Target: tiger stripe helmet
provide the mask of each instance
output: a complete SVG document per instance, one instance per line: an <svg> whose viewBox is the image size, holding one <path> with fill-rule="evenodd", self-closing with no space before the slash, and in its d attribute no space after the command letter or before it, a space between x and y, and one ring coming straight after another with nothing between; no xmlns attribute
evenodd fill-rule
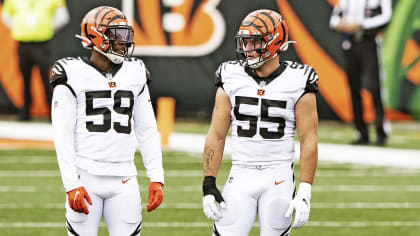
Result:
<svg viewBox="0 0 420 236"><path fill-rule="evenodd" d="M288 27L284 18L277 12L270 10L263 9L254 11L247 15L242 22L235 37L236 41L236 51L240 59L244 59L249 67L253 68L257 68L264 64L265 62L274 58L283 51L287 50L289 42L288 39ZM262 40L262 48L253 49L261 55L258 58L250 60L246 60L246 53L244 39L251 39L255 42L257 40Z"/></svg>
<svg viewBox="0 0 420 236"><path fill-rule="evenodd" d="M131 56L133 49L133 38L134 32L132 26L129 25L126 16L119 10L115 8L107 6L101 6L91 10L86 14L81 23L81 35L75 35L82 40L82 47L89 49L93 49L107 57L112 62L116 64L122 63L124 57ZM112 42L116 42L125 44L124 52L115 52L112 47Z"/></svg>

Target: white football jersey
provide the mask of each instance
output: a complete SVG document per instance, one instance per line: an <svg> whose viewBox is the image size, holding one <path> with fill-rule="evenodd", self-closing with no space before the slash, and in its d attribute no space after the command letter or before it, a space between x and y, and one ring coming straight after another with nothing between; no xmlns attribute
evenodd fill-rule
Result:
<svg viewBox="0 0 420 236"><path fill-rule="evenodd" d="M94 175L131 176L137 173L134 163L134 156L136 145L136 137L140 144L143 160L148 172L148 176L154 178L158 182L163 182L163 174L159 136L157 132L156 123L151 105L147 83L148 79L148 72L144 64L141 60L133 58L127 59L111 73L106 73L92 65L86 58L65 58L57 61L53 67L51 84L55 87L52 105L52 119L55 132L55 140L58 160L68 164L60 165L60 171L74 182L74 173L66 173L72 164ZM73 143L64 144L66 139L71 139ZM69 145L74 147L74 150L67 150ZM141 144L147 142L149 143L143 148ZM63 181L66 187L65 176L63 176ZM68 162L73 158L75 162ZM74 122L73 126L68 124ZM67 118L75 116L71 119Z"/></svg>
<svg viewBox="0 0 420 236"><path fill-rule="evenodd" d="M233 164L249 164L263 165L274 164L283 161L289 161L293 159L294 155L294 138L296 125L295 116L295 106L299 99L307 92L317 92L317 86L318 76L312 67L296 62L284 61L280 63L280 67L269 76L264 78L258 77L252 69L245 67L241 61L230 61L221 64L216 73L216 86L221 86L229 97L232 107L231 113L232 125L232 160Z"/></svg>

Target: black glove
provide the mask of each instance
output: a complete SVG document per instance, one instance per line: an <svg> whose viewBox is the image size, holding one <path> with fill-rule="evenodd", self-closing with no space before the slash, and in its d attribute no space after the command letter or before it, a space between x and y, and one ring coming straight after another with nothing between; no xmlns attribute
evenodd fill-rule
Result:
<svg viewBox="0 0 420 236"><path fill-rule="evenodd" d="M202 188L203 192L203 196L209 195L210 194L214 196L216 201L219 203L223 201L225 201L224 200L219 190L217 189L216 184L216 178L213 176L205 176L203 182Z"/></svg>

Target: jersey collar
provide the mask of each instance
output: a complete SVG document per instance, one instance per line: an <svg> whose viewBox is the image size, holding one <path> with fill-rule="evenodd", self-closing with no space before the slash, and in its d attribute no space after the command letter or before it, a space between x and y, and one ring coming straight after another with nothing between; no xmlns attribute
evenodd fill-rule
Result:
<svg viewBox="0 0 420 236"><path fill-rule="evenodd" d="M123 64L124 63L118 64L117 64L113 70L111 72L105 71L98 67L92 63L91 62L88 57L82 57L82 61L96 69L98 72L102 74L105 78L110 79L109 77L111 76L111 78L115 76L115 74L119 71Z"/></svg>
<svg viewBox="0 0 420 236"><path fill-rule="evenodd" d="M267 85L273 81L275 79L286 69L287 65L288 64L284 62L280 62L280 66L274 71L269 75L266 77L262 77L258 76L254 69L251 68L247 66L245 68L245 72L257 82L257 84L259 84L263 83L266 85Z"/></svg>

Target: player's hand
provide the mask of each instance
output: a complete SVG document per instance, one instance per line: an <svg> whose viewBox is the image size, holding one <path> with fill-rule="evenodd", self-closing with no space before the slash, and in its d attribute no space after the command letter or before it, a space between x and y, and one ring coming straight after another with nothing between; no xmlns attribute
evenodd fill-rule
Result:
<svg viewBox="0 0 420 236"><path fill-rule="evenodd" d="M205 177L203 181L203 211L207 218L209 218L215 221L221 220L222 216L221 212L219 208L226 208L226 205L222 196L220 192L217 188L215 183L216 181L215 177L211 176L205 176ZM216 202L220 204L217 206Z"/></svg>
<svg viewBox="0 0 420 236"><path fill-rule="evenodd" d="M84 200L85 198L89 204L92 205L92 202L90 197L84 187L80 187L67 192L68 200L70 207L75 211L81 213L89 214L89 210Z"/></svg>
<svg viewBox="0 0 420 236"><path fill-rule="evenodd" d="M297 194L293 200L292 201L285 215L285 217L290 217L292 214L294 209L295 211L295 216L293 224L293 228L298 228L302 226L308 222L309 218L310 210L311 188L311 184L303 182L301 182L299 186L299 189Z"/></svg>
<svg viewBox="0 0 420 236"><path fill-rule="evenodd" d="M160 205L163 199L163 184L159 182L150 182L149 187L149 195L147 209L148 212L152 211Z"/></svg>

